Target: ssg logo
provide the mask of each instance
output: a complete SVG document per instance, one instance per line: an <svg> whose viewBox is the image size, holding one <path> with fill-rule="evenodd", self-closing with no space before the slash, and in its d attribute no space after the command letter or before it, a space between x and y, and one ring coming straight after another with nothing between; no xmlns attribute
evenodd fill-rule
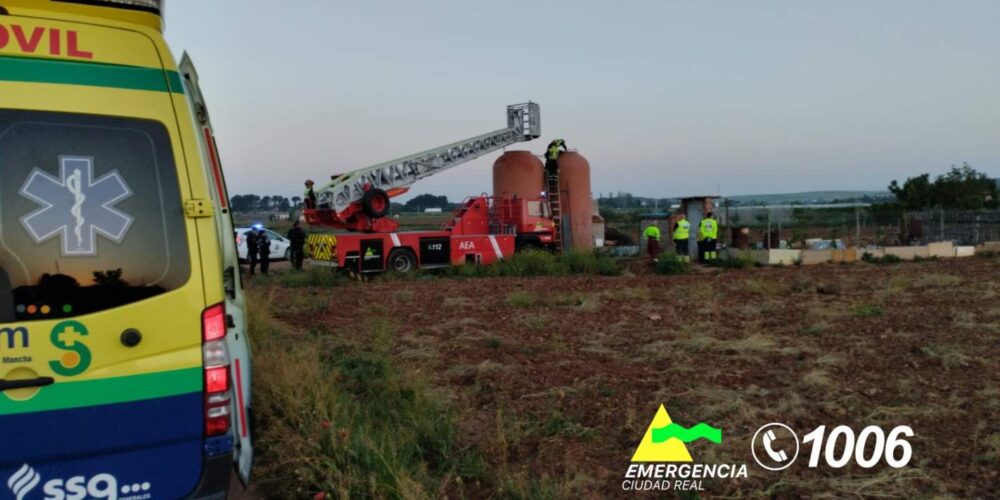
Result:
<svg viewBox="0 0 1000 500"><path fill-rule="evenodd" d="M57 374L63 376L73 376L81 374L89 368L92 358L89 348L82 342L82 338L88 336L88 330L84 325L76 321L69 320L56 324L51 333L51 343L56 347L67 352L57 360L49 361L50 368Z"/></svg>
<svg viewBox="0 0 1000 500"><path fill-rule="evenodd" d="M68 500L89 498L113 500L146 500L152 498L151 492L152 486L149 482L126 484L119 487L118 479L113 474L101 473L91 477L81 476L74 476L67 479L57 478L50 479L43 484L41 493L45 495L44 500ZM21 468L12 475L7 482L8 489L14 494L17 500L24 500L39 484L42 480L41 475L27 464L23 464Z"/></svg>
<svg viewBox="0 0 1000 500"><path fill-rule="evenodd" d="M21 468L10 477L7 482L7 486L14 495L17 500L23 500L38 484L41 480L40 475L32 468L25 463Z"/></svg>

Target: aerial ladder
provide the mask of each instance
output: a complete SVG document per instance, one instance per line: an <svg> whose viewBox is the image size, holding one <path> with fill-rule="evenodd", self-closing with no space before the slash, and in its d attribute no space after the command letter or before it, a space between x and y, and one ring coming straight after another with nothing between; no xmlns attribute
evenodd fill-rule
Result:
<svg viewBox="0 0 1000 500"><path fill-rule="evenodd" d="M406 157L345 173L333 175L330 182L314 190L316 207L304 209L304 217L310 224L367 233L391 233L397 231L398 223L394 220L386 217L389 211L391 198L404 194L416 182L482 156L519 142L528 141L540 137L540 109L537 103L529 102L507 106L507 127L501 129Z"/></svg>

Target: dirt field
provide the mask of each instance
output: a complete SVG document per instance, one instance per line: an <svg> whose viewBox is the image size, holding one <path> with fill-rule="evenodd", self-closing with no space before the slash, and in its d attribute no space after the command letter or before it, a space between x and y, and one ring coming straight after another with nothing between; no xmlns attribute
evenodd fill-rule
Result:
<svg viewBox="0 0 1000 500"><path fill-rule="evenodd" d="M463 480L461 473L442 476L440 487L426 496L622 497L621 483L631 456L660 403L665 405L674 421L689 426L702 421L723 429L725 438L721 446L702 441L687 445L697 463L748 463L749 479L706 481L702 496L824 496L985 497L996 493L1000 480L1000 350L1000 258L972 258L878 266L865 264L735 270L708 270L670 277L628 273L620 277L570 277L386 280L326 287L287 288L278 280L251 284L287 328L287 343L305 343L322 356L339 345L384 342L391 360L413 377L424 380L454 416L458 446L482 457L484 468ZM868 425L913 427L913 460L906 468L807 468L805 455L788 470L770 473L755 464L748 450L756 428L773 421L785 423L803 434L819 425L849 425L856 433ZM267 432L258 444L265 485L279 471ZM270 381L254 379L258 388ZM321 486L302 485L305 492Z"/></svg>

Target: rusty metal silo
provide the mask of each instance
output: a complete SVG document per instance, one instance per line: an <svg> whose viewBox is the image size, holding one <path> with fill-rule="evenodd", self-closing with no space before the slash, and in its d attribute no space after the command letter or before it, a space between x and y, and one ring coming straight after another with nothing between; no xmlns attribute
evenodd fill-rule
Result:
<svg viewBox="0 0 1000 500"><path fill-rule="evenodd" d="M575 152L564 152L558 158L559 167L561 210L564 223L570 230L569 238L565 241L571 243L568 248L576 250L593 248L592 219L592 205L590 167L589 162L581 155Z"/></svg>
<svg viewBox="0 0 1000 500"><path fill-rule="evenodd" d="M496 160L493 166L493 194L498 197L502 195L511 196L516 195L521 198L537 199L544 190L543 167L541 160L528 151L507 151Z"/></svg>

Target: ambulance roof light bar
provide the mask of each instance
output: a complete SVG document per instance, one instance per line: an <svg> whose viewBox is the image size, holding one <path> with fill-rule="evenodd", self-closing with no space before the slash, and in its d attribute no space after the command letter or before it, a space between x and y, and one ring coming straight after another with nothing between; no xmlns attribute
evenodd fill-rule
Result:
<svg viewBox="0 0 1000 500"><path fill-rule="evenodd" d="M162 15L164 0L53 0L57 2L71 3L118 8L147 11L157 14Z"/></svg>

